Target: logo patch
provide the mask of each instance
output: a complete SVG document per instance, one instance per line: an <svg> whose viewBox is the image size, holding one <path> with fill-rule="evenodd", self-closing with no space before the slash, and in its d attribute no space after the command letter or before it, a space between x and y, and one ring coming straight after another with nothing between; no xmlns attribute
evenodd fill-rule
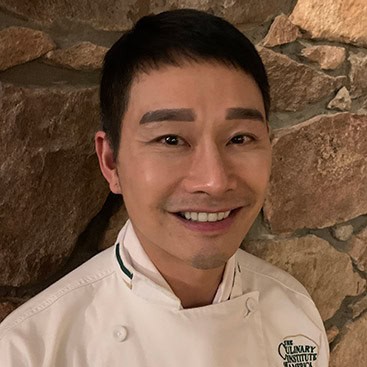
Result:
<svg viewBox="0 0 367 367"><path fill-rule="evenodd" d="M282 367L315 367L317 366L316 362L318 357L319 349L318 345L314 341L307 337L302 335L298 335L294 336L288 336L279 344L278 349L279 356L282 358L283 362Z"/></svg>

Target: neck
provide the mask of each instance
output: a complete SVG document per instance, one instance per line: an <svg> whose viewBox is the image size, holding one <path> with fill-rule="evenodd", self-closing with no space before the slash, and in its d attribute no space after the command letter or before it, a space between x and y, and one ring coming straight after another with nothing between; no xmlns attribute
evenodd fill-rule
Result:
<svg viewBox="0 0 367 367"><path fill-rule="evenodd" d="M198 269L187 263L179 261L166 253L157 253L151 250L149 246L142 245L146 253L157 269L167 282L174 293L180 300L183 307L190 308L204 306L212 304L219 285L221 283L225 267L225 264L215 268L207 269Z"/></svg>
<svg viewBox="0 0 367 367"><path fill-rule="evenodd" d="M226 263L226 257L221 256L219 262L216 257L216 267L205 269L199 268L178 258L154 245L154 243L147 241L139 231L135 229L136 236L139 240L142 247L149 258L167 282L174 293L180 300L183 308L191 308L209 305L212 303L222 279ZM212 265L215 266L214 262Z"/></svg>
<svg viewBox="0 0 367 367"><path fill-rule="evenodd" d="M185 308L190 308L204 306L212 304L219 285L221 283L225 266L218 268L206 270L197 269L191 268L178 270L176 267L174 274L168 272L156 265L158 269L166 280L175 294L181 301L182 306Z"/></svg>

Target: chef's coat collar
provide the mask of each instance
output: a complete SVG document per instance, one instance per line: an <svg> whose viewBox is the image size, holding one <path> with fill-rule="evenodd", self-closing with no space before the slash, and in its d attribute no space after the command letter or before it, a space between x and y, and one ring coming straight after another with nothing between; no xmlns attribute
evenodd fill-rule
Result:
<svg viewBox="0 0 367 367"><path fill-rule="evenodd" d="M182 309L181 302L171 289L168 284L145 253L137 237L129 219L118 235L115 247L115 255L124 281L135 294L153 303L166 304ZM213 303L220 303L230 299L237 298L243 294L241 269L234 254L227 262L222 281L217 290ZM141 262L144 266L142 267L135 257L139 257ZM144 273L138 271L135 267L140 268ZM149 268L148 275L146 269Z"/></svg>
<svg viewBox="0 0 367 367"><path fill-rule="evenodd" d="M120 232L115 245L115 253L118 264L121 270L122 277L125 283L132 291L136 295L152 303L170 306L176 309L182 308L180 299L170 290L167 289L161 285L156 283L143 274L133 268L132 264L133 262L124 244L129 241L131 246L141 246L139 240L138 240L129 220Z"/></svg>
<svg viewBox="0 0 367 367"><path fill-rule="evenodd" d="M119 265L125 277L127 277L126 281L127 280L129 284L133 277L133 273L125 266L125 264L122 259L120 252L120 247L118 242L115 246L115 255Z"/></svg>

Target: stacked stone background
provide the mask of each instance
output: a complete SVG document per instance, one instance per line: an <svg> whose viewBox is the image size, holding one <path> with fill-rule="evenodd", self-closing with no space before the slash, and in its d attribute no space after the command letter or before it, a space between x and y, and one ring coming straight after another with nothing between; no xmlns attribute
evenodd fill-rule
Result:
<svg viewBox="0 0 367 367"><path fill-rule="evenodd" d="M20 304L99 251L111 245L127 216L120 198L111 194L99 171L93 145L93 134L98 128L98 81L103 56L112 43L142 15L180 7L202 9L224 17L235 24L256 44L267 67L272 90L273 105L270 121L273 131L274 162L271 183L264 209L243 244L245 249L287 270L305 285L319 309L328 332L331 350L331 367L347 366L362 367L367 366L367 294L366 290L367 268L367 4L365 0L212 0L104 0L83 0L72 2L64 0L0 0L0 319L4 317Z"/></svg>

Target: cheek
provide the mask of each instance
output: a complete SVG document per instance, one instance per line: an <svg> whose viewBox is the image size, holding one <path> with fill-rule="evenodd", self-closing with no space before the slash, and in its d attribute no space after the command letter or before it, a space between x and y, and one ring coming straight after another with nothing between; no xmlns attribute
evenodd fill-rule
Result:
<svg viewBox="0 0 367 367"><path fill-rule="evenodd" d="M244 179L253 190L259 194L265 194L267 189L270 177L271 167L271 153L265 152L260 153L262 154L252 154L247 157L245 167L242 168L243 175L242 176Z"/></svg>
<svg viewBox="0 0 367 367"><path fill-rule="evenodd" d="M121 175L122 193L124 196L126 202L138 202L143 206L150 206L155 207L160 206L160 202L164 202L165 198L169 196L173 189L177 180L175 174L178 169L174 169L160 160L156 159L151 156L146 156L136 155L134 159L126 159L121 166Z"/></svg>

